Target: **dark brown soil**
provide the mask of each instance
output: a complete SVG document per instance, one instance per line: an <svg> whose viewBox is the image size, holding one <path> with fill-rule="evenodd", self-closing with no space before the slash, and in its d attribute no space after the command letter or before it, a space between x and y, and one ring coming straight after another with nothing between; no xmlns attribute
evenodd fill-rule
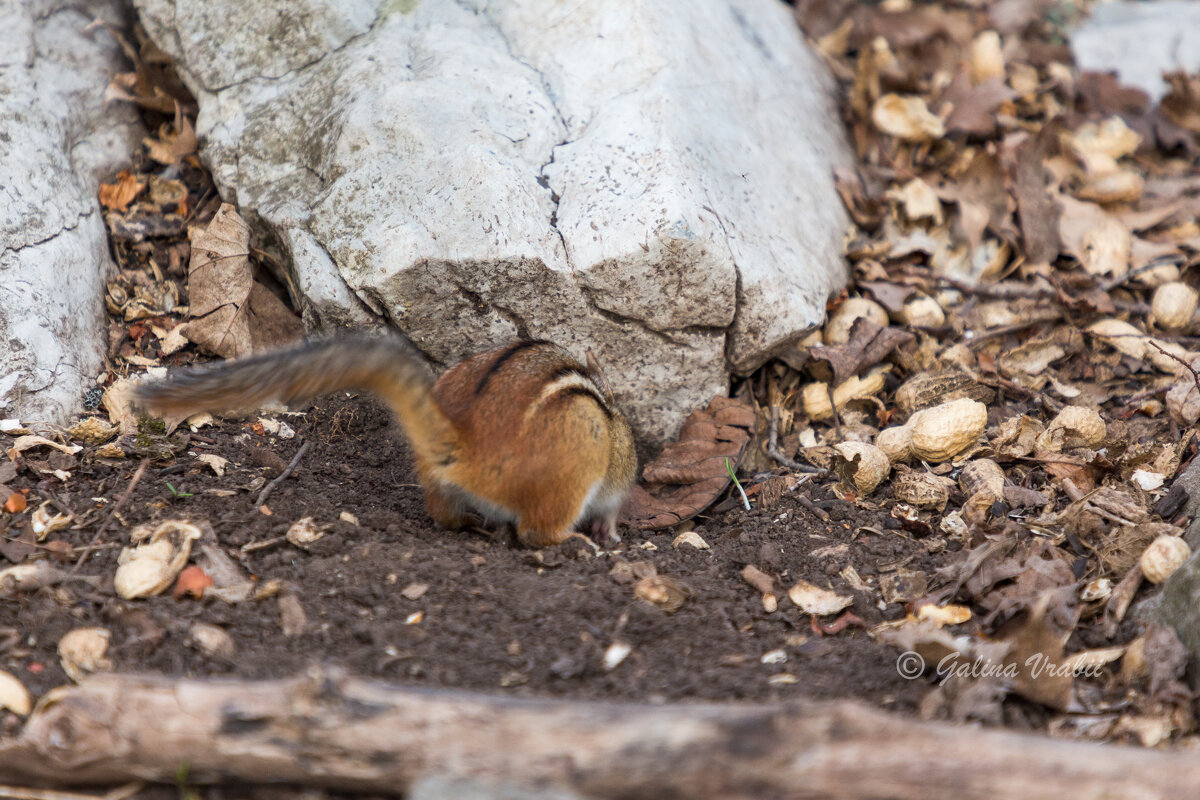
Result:
<svg viewBox="0 0 1200 800"><path fill-rule="evenodd" d="M617 553L596 555L582 543L537 551L521 548L508 532L441 531L426 517L406 446L383 408L368 399L340 397L319 402L306 416L284 417L298 432L288 441L264 435L251 419L203 428L176 462L153 462L105 543L85 564L80 574L102 578L95 588L79 582L0 603L0 653L0 667L14 672L37 696L67 681L55 650L61 635L78 626L104 626L112 632L110 655L114 670L266 678L292 676L314 662L340 665L357 674L409 685L453 687L517 694L646 701L775 700L793 697L852 698L912 712L929 684L902 679L895 670L896 650L876 643L856 626L825 636L785 598L773 614L764 613L760 596L738 574L750 562L775 576L782 591L800 578L845 592L839 572L850 565L867 582L900 565L928 572L937 565L920 540L887 528L885 511L834 499L820 486L799 487L831 517L826 523L788 494L771 510L735 511L699 521L696 530L712 549L672 545L672 535L625 530ZM278 597L229 605L215 598L174 600L169 592L147 600L122 601L111 591L117 556L135 524L171 518L209 521L224 549L262 581L279 580L303 608L308 623L297 636L282 633ZM65 485L53 478L38 484L24 469L9 487L30 489L30 499L51 497L81 513L103 497L113 502L127 486L138 462L93 460L85 450ZM692 593L677 612L670 614L635 597L631 583L610 574L620 562L651 562L660 574L682 582ZM228 661L207 656L187 643L189 631L198 621L218 625L231 634L237 649ZM306 439L314 446L267 500L270 515L255 509L256 478L274 476ZM305 551L282 539L290 524L305 515L333 527ZM869 625L904 615L900 604L879 608L863 592L851 610ZM632 646L631 654L615 668L605 672L602 655L615 640ZM211 452L230 460L221 479L194 457ZM88 544L97 527L55 534L78 548ZM401 591L418 583L429 587L419 599L407 599ZM345 511L357 518L358 525L338 518Z"/></svg>

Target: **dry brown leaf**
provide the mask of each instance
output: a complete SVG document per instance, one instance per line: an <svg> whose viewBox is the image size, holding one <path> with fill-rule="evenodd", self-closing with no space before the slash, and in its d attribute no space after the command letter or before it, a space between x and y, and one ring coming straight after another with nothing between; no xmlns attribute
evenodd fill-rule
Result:
<svg viewBox="0 0 1200 800"><path fill-rule="evenodd" d="M983 137L992 135L996 129L995 112L1003 105L1017 98L1019 94L1007 86L1002 77L995 77L973 86L965 71L960 71L942 98L942 102L950 104L952 109L945 122L945 130L952 133L957 132Z"/></svg>
<svg viewBox="0 0 1200 800"><path fill-rule="evenodd" d="M942 120L930 112L923 99L915 96L903 96L896 94L887 94L877 100L872 109L871 118L876 128L882 132L907 141L916 142L924 142L940 138L944 135L945 129Z"/></svg>
<svg viewBox="0 0 1200 800"><path fill-rule="evenodd" d="M633 586L634 593L638 598L668 613L672 613L678 610L692 593L688 585L669 577L655 574L641 579Z"/></svg>
<svg viewBox="0 0 1200 800"><path fill-rule="evenodd" d="M1026 259L1033 264L1049 263L1057 257L1061 247L1059 232L1060 206L1049 192L1044 167L1045 160L1058 152L1061 124L1051 121L1035 136L1020 134L1006 138L1003 145L1004 160L1012 177L1012 191L1015 199Z"/></svg>
<svg viewBox="0 0 1200 800"><path fill-rule="evenodd" d="M1058 226L1058 232L1063 245L1063 250L1077 258L1088 272L1095 275L1120 275L1129 270L1132 235L1128 228L1117 216L1109 214L1097 204L1078 200L1065 194L1059 194L1057 200L1062 211Z"/></svg>
<svg viewBox="0 0 1200 800"><path fill-rule="evenodd" d="M1200 133L1200 76L1189 75L1184 72L1176 72L1164 76L1172 89L1161 100L1162 111L1171 122L1194 133Z"/></svg>
<svg viewBox="0 0 1200 800"><path fill-rule="evenodd" d="M810 354L813 363L809 367L818 379L838 386L863 370L875 366L897 348L905 345L913 340L913 334L895 327L882 327L862 316L853 322L846 345L835 345L812 348Z"/></svg>
<svg viewBox="0 0 1200 800"><path fill-rule="evenodd" d="M249 228L230 204L223 204L207 228L192 234L192 258L189 270L190 319L187 329L187 338L214 354L227 358L234 358L294 340L301 335L301 323L272 292L254 281L249 260Z"/></svg>
<svg viewBox="0 0 1200 800"><path fill-rule="evenodd" d="M699 513L714 501L730 482L725 460L736 467L755 426L755 413L751 407L736 400L718 396L713 399L706 409L693 412L685 421L676 442L666 446L660 455L643 469L643 483L634 487L622 511L622 520L638 529L651 530L672 526Z"/></svg>
<svg viewBox="0 0 1200 800"><path fill-rule="evenodd" d="M125 211L132 202L145 188L146 184L139 181L137 177L130 170L122 170L117 174L116 184L101 184L99 191L99 201L104 208L110 209L121 212Z"/></svg>
<svg viewBox="0 0 1200 800"><path fill-rule="evenodd" d="M1026 619L1010 624L998 636L1011 645L1007 662L1015 667L1017 676L1011 686L1012 690L1023 697L1059 710L1067 710L1073 699L1074 671L1064 652L1066 643L1078 621L1079 612L1074 586L1069 586L1056 591L1043 591L1031 599L1031 609Z"/></svg>

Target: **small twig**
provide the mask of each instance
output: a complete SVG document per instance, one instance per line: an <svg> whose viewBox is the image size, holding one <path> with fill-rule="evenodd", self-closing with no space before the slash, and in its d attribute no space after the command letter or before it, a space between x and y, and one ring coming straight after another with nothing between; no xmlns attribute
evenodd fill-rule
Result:
<svg viewBox="0 0 1200 800"><path fill-rule="evenodd" d="M1200 392L1200 373L1190 364L1182 358L1165 350L1155 341L1151 338L1148 343L1162 354L1184 366L1191 373L1197 391Z"/></svg>
<svg viewBox="0 0 1200 800"><path fill-rule="evenodd" d="M1185 260L1176 253L1166 256L1154 259L1142 266L1099 283L1098 288L1105 293L1122 285L1128 281L1145 273L1163 266L1178 265Z"/></svg>
<svg viewBox="0 0 1200 800"><path fill-rule="evenodd" d="M831 408L835 429L835 434L838 441L842 441L842 436L839 411L835 401L833 386L832 382L827 387L827 393Z"/></svg>
<svg viewBox="0 0 1200 800"><path fill-rule="evenodd" d="M797 495L798 502L808 510L824 522L829 522L831 518L829 514L823 509L818 506L810 499L803 495Z"/></svg>
<svg viewBox="0 0 1200 800"><path fill-rule="evenodd" d="M1004 284L976 285L943 276L937 280L961 292L968 294L1001 299L1037 299L1056 296L1057 292L1051 287L1032 287L1020 285Z"/></svg>
<svg viewBox="0 0 1200 800"><path fill-rule="evenodd" d="M985 330L977 333L973 333L967 343L968 348L972 349L991 339L1022 331L1041 324L1055 321L1061 318L1061 313L1051 317L1041 317L1010 325Z"/></svg>
<svg viewBox="0 0 1200 800"><path fill-rule="evenodd" d="M770 409L768 431L767 454L782 465L794 471L818 474L825 474L826 470L822 468L797 462L787 457L779 450L778 441L778 433L780 409L778 405L772 405Z"/></svg>
<svg viewBox="0 0 1200 800"><path fill-rule="evenodd" d="M271 547L282 542L286 541L286 536L277 536L268 539L243 545L240 549L242 553L247 553L266 548Z"/></svg>
<svg viewBox="0 0 1200 800"><path fill-rule="evenodd" d="M311 440L305 442L298 450L290 462L281 474L276 478L266 485L260 493L256 501L256 507L261 507L267 498L274 490L278 485L292 474L299 462L311 446Z"/></svg>
<svg viewBox="0 0 1200 800"><path fill-rule="evenodd" d="M73 578L78 572L87 558L101 544L103 537L121 509L127 504L132 495L134 490L146 472L150 459L144 458L133 475L126 489L113 507L108 518L101 525L91 543L85 547L66 579Z"/></svg>

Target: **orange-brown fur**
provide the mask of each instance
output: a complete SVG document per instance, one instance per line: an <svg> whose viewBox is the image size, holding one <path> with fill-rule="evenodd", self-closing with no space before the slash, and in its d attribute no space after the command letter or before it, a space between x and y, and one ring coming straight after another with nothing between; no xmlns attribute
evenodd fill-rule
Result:
<svg viewBox="0 0 1200 800"><path fill-rule="evenodd" d="M140 386L136 399L151 412L176 414L257 406L272 400L295 402L340 389L363 389L377 394L391 406L412 444L429 514L439 523L450 528L463 526L470 511L516 523L519 538L531 547L557 544L572 534L575 523L593 522L593 532L609 541L616 541L615 515L634 477L636 462L631 432L595 364L586 368L561 348L547 342L521 342L473 356L448 370L436 382L417 355L397 337L350 337L319 342L223 364L214 369L191 370L164 382Z"/></svg>

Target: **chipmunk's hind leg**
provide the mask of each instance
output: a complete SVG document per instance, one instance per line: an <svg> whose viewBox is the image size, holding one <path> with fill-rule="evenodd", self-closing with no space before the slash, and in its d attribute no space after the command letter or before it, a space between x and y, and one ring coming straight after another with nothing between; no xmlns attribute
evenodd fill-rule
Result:
<svg viewBox="0 0 1200 800"><path fill-rule="evenodd" d="M427 511L432 519L440 526L449 530L457 530L469 526L470 522L466 509L461 500L443 491L434 484L425 484L425 503Z"/></svg>

